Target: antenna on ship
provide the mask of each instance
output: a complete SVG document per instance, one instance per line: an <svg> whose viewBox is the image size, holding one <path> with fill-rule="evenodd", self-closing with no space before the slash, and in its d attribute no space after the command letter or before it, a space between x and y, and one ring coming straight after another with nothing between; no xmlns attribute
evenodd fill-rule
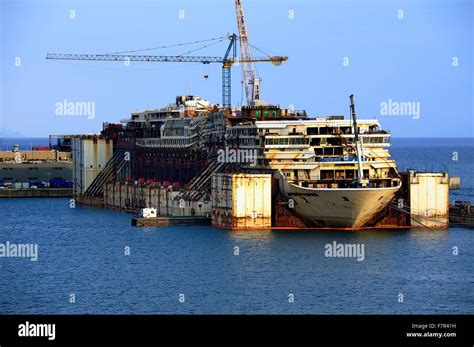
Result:
<svg viewBox="0 0 474 347"><path fill-rule="evenodd" d="M358 185L363 186L367 186L367 181L364 177L363 172L362 151L362 142L359 138L359 131L357 123L357 118L355 110L354 99L352 93L350 96L350 109L353 122L354 132L354 138L356 149L358 165L358 176L357 181Z"/></svg>

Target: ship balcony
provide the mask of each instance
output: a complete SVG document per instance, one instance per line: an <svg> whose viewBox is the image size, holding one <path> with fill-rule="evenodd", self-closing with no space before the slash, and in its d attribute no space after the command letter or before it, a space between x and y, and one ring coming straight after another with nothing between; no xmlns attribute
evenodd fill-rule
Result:
<svg viewBox="0 0 474 347"><path fill-rule="evenodd" d="M370 130L364 133L365 134L379 134L390 135L390 132L386 130L382 130L380 129L378 130Z"/></svg>
<svg viewBox="0 0 474 347"><path fill-rule="evenodd" d="M297 145L293 144L289 145L288 144L284 145L271 145L265 144L265 149L293 149L291 148L298 149L306 149L310 147L309 144L303 144Z"/></svg>
<svg viewBox="0 0 474 347"><path fill-rule="evenodd" d="M309 179L298 179L286 180L290 183L300 186L310 188L349 188L354 186L355 178L351 179L327 179L323 180ZM397 187L399 184L399 180L395 179L390 180L377 180L369 182L369 186L373 188L380 188Z"/></svg>

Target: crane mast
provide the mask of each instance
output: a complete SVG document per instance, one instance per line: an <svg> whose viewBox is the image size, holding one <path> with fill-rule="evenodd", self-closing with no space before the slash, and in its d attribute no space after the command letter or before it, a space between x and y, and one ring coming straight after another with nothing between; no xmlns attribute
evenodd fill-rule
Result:
<svg viewBox="0 0 474 347"><path fill-rule="evenodd" d="M260 80L256 74L252 60L252 54L249 42L248 41L248 37L243 9L241 2L241 0L235 0L236 7L237 21L239 36L242 67L243 81L246 95L247 105L252 105L256 103L260 100Z"/></svg>

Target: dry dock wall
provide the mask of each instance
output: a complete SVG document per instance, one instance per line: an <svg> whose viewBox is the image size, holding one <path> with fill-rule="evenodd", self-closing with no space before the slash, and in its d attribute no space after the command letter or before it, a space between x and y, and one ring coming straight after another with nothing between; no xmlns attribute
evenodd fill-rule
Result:
<svg viewBox="0 0 474 347"><path fill-rule="evenodd" d="M113 154L113 143L111 140L94 137L77 137L72 139L72 154L74 163L73 170L73 181L74 185L73 192L74 196L82 196L98 174L102 171Z"/></svg>
<svg viewBox="0 0 474 347"><path fill-rule="evenodd" d="M0 190L0 198L19 198L26 197L24 198L39 197L72 197L72 188L37 188L35 189L6 189Z"/></svg>
<svg viewBox="0 0 474 347"><path fill-rule="evenodd" d="M211 215L212 225L230 229L259 229L271 227L271 213L272 207L271 182L272 176L269 174L215 174L212 176L211 193L212 211Z"/></svg>
<svg viewBox="0 0 474 347"><path fill-rule="evenodd" d="M139 210L146 207L156 208L159 216L208 216L211 210L209 201L187 201L180 198L180 192L157 186L144 186L126 183L113 182L105 185L104 194L104 206L127 210Z"/></svg>
<svg viewBox="0 0 474 347"><path fill-rule="evenodd" d="M438 227L446 227L449 222L449 177L447 173L420 173L412 171L407 173L408 191L408 197L410 213L410 224L413 226Z"/></svg>
<svg viewBox="0 0 474 347"><path fill-rule="evenodd" d="M449 179L449 189L452 190L457 190L461 188L461 181L460 177L456 177L450 176Z"/></svg>

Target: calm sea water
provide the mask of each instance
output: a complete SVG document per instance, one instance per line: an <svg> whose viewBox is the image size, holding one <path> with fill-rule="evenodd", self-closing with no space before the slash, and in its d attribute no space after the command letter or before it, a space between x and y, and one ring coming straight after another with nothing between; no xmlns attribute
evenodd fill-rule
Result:
<svg viewBox="0 0 474 347"><path fill-rule="evenodd" d="M0 258L0 313L143 313L147 314L172 313L468 313L474 313L474 229L454 228L447 230L365 231L350 232L336 231L244 231L232 232L206 227L182 227L136 228L130 226L131 215L121 212L80 206L70 209L68 199L2 199L0 203L0 243L37 243L39 248L38 262L23 258ZM474 201L474 180L472 176L474 159L472 140L426 140L394 140L392 151L401 168L432 169L446 169L462 178L462 190L451 192L451 199L463 198ZM353 258L325 258L324 245L333 242L365 244L365 261L358 261ZM453 247L458 247L460 255L453 255ZM179 303L179 294L184 294L185 302ZM289 294L294 294L294 303L288 302ZM71 293L75 295L75 303L69 303ZM458 160L453 162L453 152L458 152ZM130 248L130 255L124 255L126 246ZM235 246L239 247L239 255L234 255ZM399 294L403 294L403 303L398 302Z"/></svg>

